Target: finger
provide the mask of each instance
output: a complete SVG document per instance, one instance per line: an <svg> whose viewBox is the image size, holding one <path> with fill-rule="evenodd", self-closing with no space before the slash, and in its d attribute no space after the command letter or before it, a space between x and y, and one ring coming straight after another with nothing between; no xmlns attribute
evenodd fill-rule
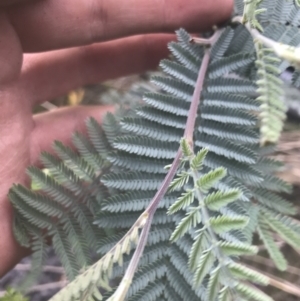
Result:
<svg viewBox="0 0 300 301"><path fill-rule="evenodd" d="M101 121L108 111L114 111L114 106L91 106L79 107L63 108L50 112L39 114L34 116L34 121L35 125L30 140L30 164L39 165L39 158L42 151L53 153L52 145L54 140L58 140L67 145L71 145L71 140L72 134L76 131L84 132L85 128L85 120L89 117L94 117L97 121L101 122Z"/></svg>
<svg viewBox="0 0 300 301"><path fill-rule="evenodd" d="M0 80L1 90L3 89L2 85L15 79L19 74L22 64L22 47L14 29L0 8L0 38L1 36L0 43Z"/></svg>
<svg viewBox="0 0 300 301"><path fill-rule="evenodd" d="M69 91L82 85L96 83L122 76L137 73L141 73L147 70L156 68L161 58L168 55L167 43L174 39L174 35L162 34L148 35L136 36L98 44L87 46L55 51L39 54L28 54L24 56L24 61L23 68L17 89L20 97L28 99L34 104L40 103L53 98L64 94Z"/></svg>
<svg viewBox="0 0 300 301"><path fill-rule="evenodd" d="M201 31L228 19L233 9L233 0L216 0L212 1L202 0L129 0L125 1L115 0L60 0L45 0L17 6L8 10L8 15L20 38L24 52L44 51L88 44L136 34L160 32L169 32L181 27L194 31Z"/></svg>

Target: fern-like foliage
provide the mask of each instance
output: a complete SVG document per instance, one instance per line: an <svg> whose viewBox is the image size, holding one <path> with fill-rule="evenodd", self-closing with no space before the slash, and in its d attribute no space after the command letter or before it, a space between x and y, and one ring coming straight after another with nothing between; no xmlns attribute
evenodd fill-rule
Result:
<svg viewBox="0 0 300 301"><path fill-rule="evenodd" d="M100 135L100 127L94 120L90 120L88 124L89 133L93 142L91 144L86 137L76 133L73 138L74 144L78 150L78 153L56 141L54 147L57 156L46 153L41 154L41 161L48 170L48 174L35 167L28 168L28 174L34 182L35 190L33 191L20 185L14 185L9 194L10 199L17 213L15 217L14 228L14 233L21 245L32 248L33 254L32 270L31 275L18 289L25 290L29 287L29 283L37 279L46 258L47 240L51 238L54 249L59 256L69 279L73 281L81 269L88 266L93 262L92 255L99 247L99 241L103 235L103 231L93 224L94 215L97 210L97 198L103 198L107 193L103 185L99 185L99 177L106 164L101 155L105 150L105 145Z"/></svg>
<svg viewBox="0 0 300 301"><path fill-rule="evenodd" d="M263 0L245 0L244 3L245 7L244 5L243 21L244 23L249 22L250 22L251 26L260 30L261 31L263 31L263 27L262 26L259 22L257 18L258 15L266 11L266 9L264 8L259 9L258 7L260 3L262 3Z"/></svg>
<svg viewBox="0 0 300 301"><path fill-rule="evenodd" d="M268 284L268 278L261 275L242 265L235 262L231 256L252 255L258 252L256 248L247 243L227 241L226 235L223 240L218 234L226 233L236 230L242 230L247 225L249 218L244 215L234 214L228 211L225 214L223 209L228 205L235 202L240 196L242 192L237 189L231 189L224 191L216 190L209 192L226 174L226 170L223 168L214 169L200 177L199 173L208 151L207 149L200 150L197 155L193 154L185 140L182 140L182 147L185 158L189 165L187 173L192 180L194 187L185 191L169 209L168 213L173 214L181 210L186 210L185 217L181 219L171 236L172 242L177 241L182 237L189 234L194 240L189 256L189 266L194 275L193 279L194 287L199 287L206 278L207 286L205 296L207 300L222 300L225 291L229 300L237 300L240 298L252 299L252 294L256 294L256 300L272 300L260 291L255 291L242 282L248 280L263 285ZM176 187L182 186L186 180L182 181L185 176L179 175L179 177L172 182L181 184Z"/></svg>
<svg viewBox="0 0 300 301"><path fill-rule="evenodd" d="M257 222L259 214L265 215L262 208L268 207L276 214L276 209L271 200L277 192L290 190L289 186L271 174L278 164L263 157L259 152L259 137L256 114L252 114L261 106L249 92L255 92L256 86L254 82L246 79L238 79L227 76L241 69L240 58L233 49L235 31L240 28L227 28L212 51L211 68L213 75L207 74L206 87L202 94L195 140L196 149L206 147L210 150L206 157L201 172L206 174L222 166L227 169L227 175L214 184L214 188L223 191L238 189L242 192L237 201L230 203L222 209L222 214L227 214L247 217L247 212L253 212L244 231L237 230L219 231L220 239L232 244L243 246L252 239L252 235L258 226ZM176 61L162 61L161 68L172 77L156 77L153 81L163 89L159 94L152 94L144 96L146 105L137 110L137 117L122 120L121 125L127 136L131 133L135 135L135 141L132 145L133 150L144 138L144 134L139 138L138 134L143 122L150 128L163 128L164 135L170 137L176 132L177 137L182 136L185 122L183 116L187 114L188 107L196 77L203 53L202 46L190 44L188 34L182 30L178 32L179 43L171 43L169 47ZM142 300L145 293L152 293L152 300L163 298L167 300L180 300L188 298L192 300L205 299L207 295L207 281L199 288L194 288L193 275L186 265L193 245L193 237L187 233L170 246L168 237L164 234L172 232L176 224L185 216L176 215L168 217L164 214L169 204L170 195L162 201L153 221L153 227L150 232L150 237L155 237L154 241L150 238L140 265L142 269L150 269L158 261L165 264L165 273L158 276L159 281L157 285L139 281L137 275L128 293L128 300ZM155 167L161 162L161 169L147 171L139 164L134 164L132 160L148 162L151 155L134 156L130 163L126 163L130 155L129 147L125 156L123 147L119 150L119 144L124 138L120 134L121 138L116 138L114 158L119 160L110 161L119 169L114 173L103 177L102 182L110 188L125 190L122 198L118 194L107 199L98 217L97 223L103 227L126 228L135 220L146 206L142 196L154 195L164 176L163 166L169 162L165 159L159 158L151 159ZM183 185L189 185L187 173L182 169L179 178L172 183L171 188L175 192ZM179 199L187 206L194 198L191 186ZM153 139L153 146L160 147L161 153L165 153L164 139L158 135L147 139ZM255 58L241 51L245 57L244 66L255 65ZM120 238L117 234L115 239L109 238L109 247ZM259 202L253 201L259 193L266 194L266 198L259 197ZM224 66L224 55L229 58L230 66ZM230 292L226 288L220 297L226 298ZM290 213L295 213L295 209L289 204ZM217 62L221 62L220 69L216 72ZM173 148L174 154L178 146L174 144ZM193 217L196 221L199 217L196 213ZM220 220L215 220L216 229ZM108 247L100 249L105 253ZM173 206L177 206L175 196ZM235 56L237 64L233 64ZM133 199L137 204L133 207ZM240 220L239 227L244 223ZM115 276L120 275L120 269ZM272 233L270 226L267 230ZM249 291L243 287L244 292ZM127 170L122 169L125 165ZM131 199L128 203L129 194ZM169 293L172 288L173 294Z"/></svg>
<svg viewBox="0 0 300 301"><path fill-rule="evenodd" d="M261 95L257 98L262 102L261 109L262 113L260 114L261 118L261 143L264 145L269 142L274 142L278 141L283 127L286 116L286 107L283 101L283 97L282 80L279 78L280 70L273 64L281 62L278 58L274 57L273 51L266 48L258 42L256 43L257 53L257 59L256 63L258 70L259 79L257 82L259 89L256 91Z"/></svg>
<svg viewBox="0 0 300 301"><path fill-rule="evenodd" d="M102 300L103 296L98 289L100 287L108 291L111 291L109 280L111 276L114 263L118 262L121 267L123 263L123 257L124 253L129 254L132 246L138 242L139 229L143 224L143 218L141 223L134 225L128 235L124 238L115 246L109 251L106 254L103 258L97 262L86 271L79 276L65 288L62 290L51 299L51 301L62 300L75 300L82 299L82 296L86 296L89 300L94 300L95 297L98 300Z"/></svg>
<svg viewBox="0 0 300 301"><path fill-rule="evenodd" d="M255 248L251 246L253 234L257 231L278 268L282 270L286 269L286 262L274 239L274 232L295 248L300 238L298 227L288 215L296 213L294 207L279 196L279 192L290 192L291 187L273 175L279 166L278 162L266 158L270 148L262 145L260 138L260 123L269 127L280 119L282 125L282 107L278 105L280 97L269 91L276 83L276 73L288 65L282 60L270 65L272 56L262 46L256 53L251 35L243 25L234 24L225 28L210 50L211 55L198 110L198 116L194 133L194 150L183 144L183 151L188 160L182 162L179 171L168 192L162 199L154 216L144 252L126 297L127 301L148 300L215 300L217 292L219 300L271 300L258 290L240 282L241 279L266 284L267 279L240 265L235 261L237 256L254 252ZM52 300L58 301L102 299L114 300L114 290L103 295L97 288L110 289L109 275L114 281L119 281L130 262L131 250L143 226L133 227L156 193L167 173L166 166L170 165L176 154L185 130L187 117L198 74L206 48L190 41L190 36L183 30L178 30L178 42L169 43L172 60L163 60L160 65L165 75L155 76L153 80L159 90L145 94L144 104L128 117L118 118L109 113L102 127L92 118L87 123L88 137L76 134L73 139L76 152L58 142L54 146L57 156L44 153L41 158L48 175L36 168L29 168L28 172L37 187L34 191L16 184L11 190L10 198L16 212L14 233L23 246L30 246L35 252L33 272L43 263L45 246L50 236L70 280L81 274ZM295 30L298 25L300 13L292 1L288 2L290 6L289 14L284 17L274 8L281 7L278 1L265 0L258 4L268 11L254 14L267 37L289 44L300 38ZM91 254L95 249L103 256L101 260L88 268L92 261ZM237 1L237 10L241 16L244 10L244 3ZM274 134L264 142L274 142L278 137ZM260 111L268 114L265 119L258 116ZM287 26L286 20L291 20L297 25ZM259 98L257 90L267 99ZM127 233L126 245L122 238ZM248 20L254 11L248 11ZM113 266L118 260L121 266ZM277 116L274 122L272 114Z"/></svg>
<svg viewBox="0 0 300 301"><path fill-rule="evenodd" d="M240 32L243 36L244 44L242 46L244 50L256 50L257 60L256 66L258 72L248 69L247 71L249 76L256 76L258 88L258 100L262 101L260 119L262 124L261 129L261 144L276 143L278 140L283 127L283 122L285 118L286 108L284 101L284 91L282 88L283 83L279 76L289 65L300 66L298 61L299 53L298 47L300 42L300 37L298 28L300 20L299 13L299 4L295 1L289 0L285 1L255 0L237 0L235 9L236 15L243 15L242 23L247 24L254 29L249 29L253 37L246 37L242 29ZM296 71L293 78L293 84L299 87L299 72ZM260 35L255 29L262 31ZM255 46L253 48L253 38ZM266 46L262 41L266 42ZM279 55L279 58L274 55Z"/></svg>

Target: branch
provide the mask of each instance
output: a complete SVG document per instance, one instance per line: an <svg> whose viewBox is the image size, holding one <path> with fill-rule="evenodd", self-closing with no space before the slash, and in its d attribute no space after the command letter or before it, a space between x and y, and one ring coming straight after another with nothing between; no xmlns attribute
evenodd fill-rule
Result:
<svg viewBox="0 0 300 301"><path fill-rule="evenodd" d="M47 266L43 266L42 270L44 271L42 272L51 272L60 274L64 274L64 268L59 266L53 266L45 265ZM29 271L31 268L32 267L31 264L17 264L14 269L14 270L19 271Z"/></svg>
<svg viewBox="0 0 300 301"><path fill-rule="evenodd" d="M190 40L191 43L197 43L195 44L205 45L209 46L214 45L221 35L223 31L224 30L218 30L217 28L213 28L215 32L210 38L192 37Z"/></svg>
<svg viewBox="0 0 300 301"><path fill-rule="evenodd" d="M206 48L205 52L199 72L191 104L188 115L188 117L184 134L184 138L188 141L189 144L193 143L193 137L196 119L197 115L198 107L200 102L200 98L203 87L205 77L209 63L210 57L210 48ZM218 35L219 32L215 32L217 33L213 36Z"/></svg>
<svg viewBox="0 0 300 301"><path fill-rule="evenodd" d="M138 244L124 276L117 290L107 301L123 301L127 293L133 278L140 259L143 253L147 240L154 215L161 200L167 192L168 188L174 177L180 164L182 155L181 147L179 148L175 158L160 188L143 214L148 213L148 217L140 236ZM210 48L206 48L196 83L189 111L184 134L184 138L191 144L193 143L193 137L198 108L200 102L200 98L203 87L205 76L208 68L210 57ZM217 31L212 37L219 36L219 31Z"/></svg>
<svg viewBox="0 0 300 301"><path fill-rule="evenodd" d="M258 42L257 41L261 43L265 46L272 49L277 56L288 61L293 64L295 64L298 68L300 65L300 47L296 47L285 44L278 42L266 37L259 32L259 31L254 28L252 28L250 23L248 22L244 22L242 17L241 16L237 16L232 19L233 24L234 23L238 23L243 24L252 36L254 40L254 42Z"/></svg>

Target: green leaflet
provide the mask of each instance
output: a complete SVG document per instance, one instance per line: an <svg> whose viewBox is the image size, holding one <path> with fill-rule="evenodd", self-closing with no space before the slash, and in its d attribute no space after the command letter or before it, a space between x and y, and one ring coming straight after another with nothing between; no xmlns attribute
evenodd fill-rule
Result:
<svg viewBox="0 0 300 301"><path fill-rule="evenodd" d="M101 287L108 291L112 290L110 289L109 279L112 275L112 271L114 263L118 263L121 267L123 264L123 257L124 253L129 254L133 244L137 243L139 234L138 232L140 225L138 225L131 229L127 236L122 239L106 254L97 262L93 265L87 269L73 281L51 298L50 301L64 300L66 301L81 298L82 294L88 296L97 296L97 298L101 300L103 299L102 294L98 291L98 287Z"/></svg>
<svg viewBox="0 0 300 301"><path fill-rule="evenodd" d="M238 284L236 287L236 289L242 297L252 300L261 301L270 301L274 300L272 298L268 296L260 290L259 290L256 288L251 287L247 285L242 284Z"/></svg>
<svg viewBox="0 0 300 301"><path fill-rule="evenodd" d="M182 196L175 202L172 205L169 209L168 212L168 214L172 214L188 206L192 203L193 203L194 199L194 191L192 190L190 190L182 194Z"/></svg>
<svg viewBox="0 0 300 301"><path fill-rule="evenodd" d="M260 44L256 42L257 56L256 64L258 69L259 80L257 82L259 95L258 100L262 103L260 115L261 123L260 132L261 130L261 144L264 145L268 143L276 143L279 139L284 124L286 108L283 102L283 91L282 87L283 83L279 77L280 71L276 64L280 63L280 59L276 59L270 50L265 48Z"/></svg>
<svg viewBox="0 0 300 301"><path fill-rule="evenodd" d="M234 217L224 216L220 216L218 217L212 218L210 219L210 223L214 231L217 233L227 232L231 230L238 229L243 229L247 224L249 220L247 218L240 216L242 217Z"/></svg>
<svg viewBox="0 0 300 301"><path fill-rule="evenodd" d="M213 187L215 183L216 183L220 180L226 176L226 170L223 170L225 169L221 167L211 171L200 178L197 182L197 186L201 191L205 193L206 192L211 188Z"/></svg>
<svg viewBox="0 0 300 301"><path fill-rule="evenodd" d="M207 288L206 296L206 300L216 300L216 298L220 290L219 288L220 286L220 280L219 282L220 273L221 269L219 267L217 268L211 272L209 282Z"/></svg>
<svg viewBox="0 0 300 301"><path fill-rule="evenodd" d="M188 157L193 156L193 152L191 148L191 147L186 139L181 139L180 144L181 149L184 157Z"/></svg>
<svg viewBox="0 0 300 301"><path fill-rule="evenodd" d="M262 285L268 285L269 283L269 278L259 273L240 264L235 263L231 263L230 265L229 263L229 269L232 274L233 275L240 279L246 280Z"/></svg>
<svg viewBox="0 0 300 301"><path fill-rule="evenodd" d="M283 214L292 215L294 215L296 209L292 204L276 194L266 189L259 188L254 191L254 195L258 202L272 210L274 210Z"/></svg>
<svg viewBox="0 0 300 301"><path fill-rule="evenodd" d="M177 178L173 180L169 187L169 191L172 191L180 189L187 183L190 177L189 173L184 172L180 174L179 174Z"/></svg>
<svg viewBox="0 0 300 301"><path fill-rule="evenodd" d="M182 219L171 236L170 240L172 241L176 241L177 240L187 233L192 227L194 227L201 222L201 216L200 212L198 208L195 208L186 214L186 217Z"/></svg>
<svg viewBox="0 0 300 301"><path fill-rule="evenodd" d="M225 286L220 292L218 299L218 301L230 301L231 299L231 293L230 288Z"/></svg>
<svg viewBox="0 0 300 301"><path fill-rule="evenodd" d="M286 270L287 266L287 261L284 257L278 246L276 244L272 236L272 233L265 223L264 224L261 220L258 225L258 231L259 235L265 246L270 256L274 262L277 268L282 271Z"/></svg>
<svg viewBox="0 0 300 301"><path fill-rule="evenodd" d="M161 159L161 158L166 159L171 159L175 157L176 153L174 150L179 143L174 143L174 144L170 142L160 141L145 137L138 142L136 141L135 136L121 137L115 140L114 144L113 144L116 149L128 152L137 155L156 158Z"/></svg>
<svg viewBox="0 0 300 301"><path fill-rule="evenodd" d="M191 168L194 170L200 170L202 168L203 162L208 153L208 149L202 148L196 155L192 160L191 163Z"/></svg>
<svg viewBox="0 0 300 301"><path fill-rule="evenodd" d="M236 189L232 189L232 190L221 192L220 191L212 193L205 198L204 201L207 207L211 210L217 211L228 204L237 200L241 195L241 191L240 191Z"/></svg>
<svg viewBox="0 0 300 301"><path fill-rule="evenodd" d="M205 232L203 231L201 231L196 237L192 247L189 259L189 266L192 271L194 271L197 267L197 265L201 255L206 248L207 250L208 244L208 243Z"/></svg>
<svg viewBox="0 0 300 301"><path fill-rule="evenodd" d="M248 1L244 1L245 5L244 10L244 14L243 16L244 22L250 22L253 27L258 29L261 31L263 31L263 27L262 26L257 19L257 15L258 15L265 12L267 10L263 9L259 9L258 6L262 1L263 0L252 0Z"/></svg>
<svg viewBox="0 0 300 301"><path fill-rule="evenodd" d="M220 248L224 254L229 255L227 256L232 256L251 255L255 255L258 251L258 249L257 248L253 246L249 246L248 244L237 243L231 242L221 242L220 244Z"/></svg>
<svg viewBox="0 0 300 301"><path fill-rule="evenodd" d="M215 259L215 257L212 251L213 250L210 250L203 253L202 254L197 265L197 268L195 272L194 278L194 282L195 286L200 286L203 281L204 277L206 276L213 266Z"/></svg>
<svg viewBox="0 0 300 301"><path fill-rule="evenodd" d="M32 267L28 275L23 279L21 283L18 284L18 291L24 293L26 293L29 289L35 283L42 272L43 268L43 266L45 263L47 249L47 245L44 238L43 238L41 234L40 237L36 237L32 244L33 255L32 256Z"/></svg>
<svg viewBox="0 0 300 301"><path fill-rule="evenodd" d="M267 210L263 210L261 217L266 224L275 232L276 232L289 244L296 249L299 249L300 234L295 231L280 221L280 216L274 216L271 212Z"/></svg>

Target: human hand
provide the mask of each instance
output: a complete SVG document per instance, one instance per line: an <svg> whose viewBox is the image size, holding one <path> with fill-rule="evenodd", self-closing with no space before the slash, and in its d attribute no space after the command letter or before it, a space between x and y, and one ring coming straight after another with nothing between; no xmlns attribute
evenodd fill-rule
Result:
<svg viewBox="0 0 300 301"><path fill-rule="evenodd" d="M7 197L8 190L14 182L26 184L25 168L29 165L37 165L40 151L50 151L52 142L56 139L68 144L73 131L82 129L87 116L92 116L101 121L102 117L109 108L105 107L77 107L60 109L53 112L32 116L32 107L54 97L61 95L74 88L87 84L95 83L134 73L139 73L157 66L160 59L168 53L166 43L175 38L170 33L181 26L192 32L199 32L225 20L231 15L233 0L100 0L42 0L36 1L16 0L0 1L0 124L0 276L4 274L26 254L26 250L22 249L15 240L12 231L12 223L13 213Z"/></svg>

